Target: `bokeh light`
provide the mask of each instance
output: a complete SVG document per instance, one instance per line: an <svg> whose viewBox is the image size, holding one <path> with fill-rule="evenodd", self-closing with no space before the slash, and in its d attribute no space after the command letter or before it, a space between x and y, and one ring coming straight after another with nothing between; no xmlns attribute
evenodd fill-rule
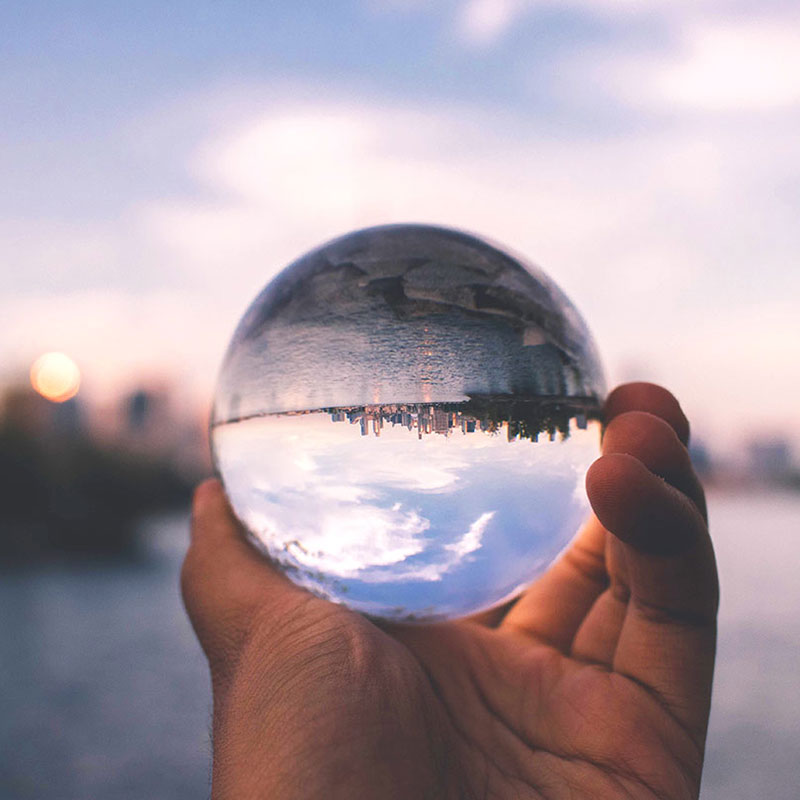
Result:
<svg viewBox="0 0 800 800"><path fill-rule="evenodd" d="M76 363L66 354L59 352L48 352L39 357L31 367L30 376L33 387L37 392L50 401L58 403L65 402L76 395L80 386L80 371Z"/></svg>

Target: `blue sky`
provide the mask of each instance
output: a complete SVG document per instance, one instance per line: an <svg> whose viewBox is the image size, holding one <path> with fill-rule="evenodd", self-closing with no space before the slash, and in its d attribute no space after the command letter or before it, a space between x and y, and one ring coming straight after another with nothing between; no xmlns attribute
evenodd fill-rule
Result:
<svg viewBox="0 0 800 800"><path fill-rule="evenodd" d="M409 220L449 224L492 236L541 264L573 298L594 330L612 379L646 376L672 386L708 436L729 443L758 430L799 429L798 251L800 72L800 14L790 2L579 0L551 3L534 0L356 0L345 3L29 3L0 11L0 179L0 311L7 322L0 344L4 380L14 380L43 349L63 349L80 361L88 399L107 397L144 377L172 375L192 398L207 398L226 340L251 296L289 260L329 237L366 224Z"/></svg>

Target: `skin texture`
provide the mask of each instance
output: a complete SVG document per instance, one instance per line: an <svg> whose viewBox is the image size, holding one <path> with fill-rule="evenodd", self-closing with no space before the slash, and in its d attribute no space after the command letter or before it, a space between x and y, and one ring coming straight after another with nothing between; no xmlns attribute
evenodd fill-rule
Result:
<svg viewBox="0 0 800 800"><path fill-rule="evenodd" d="M673 395L651 383L618 386L608 397L602 456L590 467L585 484L594 513L566 553L513 604L475 618L425 626L381 626L294 586L244 540L217 480L204 483L196 491L191 543L181 576L185 605L210 664L214 700L212 797L222 798L568 798L698 798L714 665L718 584L703 495L687 455L688 423Z"/></svg>

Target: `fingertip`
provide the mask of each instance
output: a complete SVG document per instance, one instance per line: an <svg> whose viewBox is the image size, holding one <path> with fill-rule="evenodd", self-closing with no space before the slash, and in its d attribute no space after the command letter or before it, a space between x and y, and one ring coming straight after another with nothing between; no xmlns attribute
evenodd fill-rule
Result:
<svg viewBox="0 0 800 800"><path fill-rule="evenodd" d="M655 555L675 555L688 549L700 536L705 524L697 509L687 497L653 473L636 457L623 453L611 453L603 456L592 464L586 475L587 494L595 514L603 526L619 539L641 551Z"/></svg>
<svg viewBox="0 0 800 800"><path fill-rule="evenodd" d="M195 514L202 514L208 507L212 507L219 504L220 499L224 499L224 491L221 481L216 478L208 478L202 482L195 488L192 507Z"/></svg>
<svg viewBox="0 0 800 800"><path fill-rule="evenodd" d="M603 454L618 453L627 453L645 460L642 456L653 458L657 462L675 462L688 463L688 452L672 426L662 418L646 411L634 410L621 413L607 424L602 443Z"/></svg>
<svg viewBox="0 0 800 800"><path fill-rule="evenodd" d="M192 509L191 528L191 539L193 544L210 539L229 538L234 534L238 532L239 524L233 512L222 484L217 478L211 478L202 482L195 490Z"/></svg>
<svg viewBox="0 0 800 800"><path fill-rule="evenodd" d="M690 433L690 424L675 396L665 388L653 383L641 382L622 384L615 388L607 397L604 408L605 425L607 425L616 417L626 412L635 411L646 412L660 418L669 424L684 445L688 444Z"/></svg>
<svg viewBox="0 0 800 800"><path fill-rule="evenodd" d="M643 466L638 460L628 454L620 453L610 453L602 456L592 463L587 472L585 481L587 494L592 507L601 523L608 529L604 519L608 519L610 513L620 501L620 495L625 493L627 487L636 482L639 476L636 464Z"/></svg>
<svg viewBox="0 0 800 800"><path fill-rule="evenodd" d="M625 454L635 457L649 470L688 496L705 517L705 500L702 487L694 471L687 448L680 440L675 430L666 420L649 412L636 410L621 413L608 424L603 438L602 447L604 455Z"/></svg>

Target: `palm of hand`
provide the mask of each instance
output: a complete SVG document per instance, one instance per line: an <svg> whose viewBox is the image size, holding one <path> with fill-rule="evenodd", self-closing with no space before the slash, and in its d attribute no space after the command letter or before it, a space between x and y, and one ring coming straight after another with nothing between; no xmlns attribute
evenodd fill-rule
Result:
<svg viewBox="0 0 800 800"><path fill-rule="evenodd" d="M493 631L467 622L400 634L421 665L440 711L441 727L451 742L446 752L459 754L457 766L442 773L459 784L451 788L453 797L585 798L610 797L696 797L702 765L702 737L678 720L657 696L635 680L614 671L609 666L576 658L525 632L501 627Z"/></svg>
<svg viewBox="0 0 800 800"><path fill-rule="evenodd" d="M698 796L713 663L716 578L703 515L703 500L677 436L657 415L621 412L604 439L605 465L589 476L589 491L595 510L614 536L595 517L561 560L503 615L427 626L377 626L357 615L305 594L272 570L245 545L227 547L238 579L225 587L227 613L203 607L211 594L197 595L195 572L208 572L201 554L188 557L183 577L187 605L211 664L215 698L215 797L351 797L689 798ZM219 511L214 535L227 538L235 525L217 487L206 492ZM620 472L634 500L603 502L604 482L620 484Z"/></svg>

